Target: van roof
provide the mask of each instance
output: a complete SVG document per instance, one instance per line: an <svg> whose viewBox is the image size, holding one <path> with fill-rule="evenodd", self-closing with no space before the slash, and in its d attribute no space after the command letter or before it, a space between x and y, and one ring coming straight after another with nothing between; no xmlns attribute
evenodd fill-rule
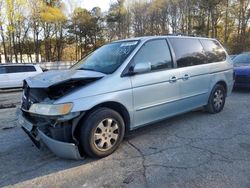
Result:
<svg viewBox="0 0 250 188"><path fill-rule="evenodd" d="M145 36L132 38L117 40L119 41L113 41L116 42L123 42L136 40L140 40L144 41L152 39L170 38L187 38L194 39L192 38L199 39L203 39L216 40L213 38L199 37L193 36L177 35L163 35L161 36Z"/></svg>

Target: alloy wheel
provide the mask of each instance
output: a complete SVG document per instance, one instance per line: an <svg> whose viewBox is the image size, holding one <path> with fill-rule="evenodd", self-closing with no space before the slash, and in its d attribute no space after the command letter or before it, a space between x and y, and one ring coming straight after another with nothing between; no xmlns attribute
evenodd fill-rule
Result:
<svg viewBox="0 0 250 188"><path fill-rule="evenodd" d="M222 91L223 90L218 89L214 94L214 100L213 98L214 107L218 110L222 107L224 100L224 95Z"/></svg>
<svg viewBox="0 0 250 188"><path fill-rule="evenodd" d="M101 121L96 128L94 134L94 144L97 149L101 151L106 151L112 148L116 143L119 137L119 127L117 121L111 118L108 118Z"/></svg>

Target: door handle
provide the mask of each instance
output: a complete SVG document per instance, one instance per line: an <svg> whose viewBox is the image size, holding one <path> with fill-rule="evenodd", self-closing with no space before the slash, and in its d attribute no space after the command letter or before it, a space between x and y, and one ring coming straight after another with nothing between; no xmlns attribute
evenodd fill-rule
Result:
<svg viewBox="0 0 250 188"><path fill-rule="evenodd" d="M175 76L174 76L170 78L169 81L171 83L173 83L177 81L177 77Z"/></svg>
<svg viewBox="0 0 250 188"><path fill-rule="evenodd" d="M183 80L187 80L191 77L187 74L186 74L182 77Z"/></svg>

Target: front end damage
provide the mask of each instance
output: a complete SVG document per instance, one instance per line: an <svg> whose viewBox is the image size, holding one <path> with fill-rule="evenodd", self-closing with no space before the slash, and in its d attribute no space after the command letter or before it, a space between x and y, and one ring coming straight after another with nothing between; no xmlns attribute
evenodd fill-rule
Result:
<svg viewBox="0 0 250 188"><path fill-rule="evenodd" d="M37 147L40 149L41 141L54 153L58 156L63 158L72 159L83 159L83 154L79 145L78 139L76 139L74 134L77 125L84 113L74 118L68 120L62 121L57 121L57 119L49 119L40 117L30 116L28 112L24 112L24 111L18 108L17 114L19 123L24 131L30 138Z"/></svg>
<svg viewBox="0 0 250 188"><path fill-rule="evenodd" d="M78 123L84 115L85 112L71 112L61 115L48 112L48 114L44 114L34 113L32 105L47 104L52 105L58 99L84 86L101 78L102 77L95 77L91 78L73 79L68 79L59 83L54 83L47 87L34 87L37 85L29 86L29 81L24 81L23 93L22 100L21 108L17 110L18 121L22 128L28 135L36 146L40 149L41 141L54 153L58 156L63 158L72 159L82 159L84 155L79 144L79 138L77 128Z"/></svg>

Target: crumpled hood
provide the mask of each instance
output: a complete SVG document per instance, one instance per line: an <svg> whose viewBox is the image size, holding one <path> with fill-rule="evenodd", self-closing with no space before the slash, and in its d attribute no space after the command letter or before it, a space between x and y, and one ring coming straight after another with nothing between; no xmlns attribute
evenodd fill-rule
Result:
<svg viewBox="0 0 250 188"><path fill-rule="evenodd" d="M247 65L243 66L235 66L234 69L236 75L250 75L250 66L245 66Z"/></svg>
<svg viewBox="0 0 250 188"><path fill-rule="evenodd" d="M84 70L77 70L71 69L69 70L62 70L48 71L40 74L33 77L30 77L25 80L31 89L32 88L47 88L51 86L55 85L71 80L81 80L93 78L101 78L105 76L105 74L97 72Z"/></svg>

